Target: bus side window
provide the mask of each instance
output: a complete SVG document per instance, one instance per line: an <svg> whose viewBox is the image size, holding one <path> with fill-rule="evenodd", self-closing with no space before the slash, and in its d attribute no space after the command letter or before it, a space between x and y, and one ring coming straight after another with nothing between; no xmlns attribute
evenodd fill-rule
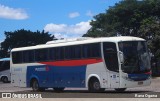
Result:
<svg viewBox="0 0 160 101"><path fill-rule="evenodd" d="M74 58L77 59L81 59L81 55L82 53L81 49L81 45L76 45L78 46L74 46Z"/></svg>
<svg viewBox="0 0 160 101"><path fill-rule="evenodd" d="M94 43L94 45L93 43L91 47L92 51L92 57L100 57L101 56L101 52L100 49L101 51L100 43Z"/></svg>
<svg viewBox="0 0 160 101"><path fill-rule="evenodd" d="M4 62L3 66L4 70L10 69L10 61L4 61Z"/></svg>
<svg viewBox="0 0 160 101"><path fill-rule="evenodd" d="M75 59L75 50L74 46L70 46L70 59Z"/></svg>
<svg viewBox="0 0 160 101"><path fill-rule="evenodd" d="M30 50L26 51L23 51L23 62L25 63L34 62L34 50Z"/></svg>
<svg viewBox="0 0 160 101"><path fill-rule="evenodd" d="M88 58L89 56L89 45L83 45L83 49L82 47L83 53L83 58Z"/></svg>
<svg viewBox="0 0 160 101"><path fill-rule="evenodd" d="M3 63L3 61L0 61L0 71L3 71L2 65Z"/></svg>
<svg viewBox="0 0 160 101"><path fill-rule="evenodd" d="M82 49L83 53L83 58L91 58L100 57L101 56L100 47L100 43L93 43L91 44L87 44L83 45Z"/></svg>
<svg viewBox="0 0 160 101"><path fill-rule="evenodd" d="M65 59L80 59L81 57L81 46L69 46L65 47Z"/></svg>
<svg viewBox="0 0 160 101"><path fill-rule="evenodd" d="M58 60L64 60L64 48L62 47L57 47L56 50L55 55L55 59Z"/></svg>
<svg viewBox="0 0 160 101"><path fill-rule="evenodd" d="M34 50L30 50L28 53L29 57L28 61L29 59L29 62L34 62L35 60L35 51Z"/></svg>
<svg viewBox="0 0 160 101"><path fill-rule="evenodd" d="M13 52L12 55L12 59L14 64L21 63L22 63L23 59L22 61L22 52Z"/></svg>
<svg viewBox="0 0 160 101"><path fill-rule="evenodd" d="M66 46L65 49L65 59L71 59L71 47L70 46Z"/></svg>
<svg viewBox="0 0 160 101"><path fill-rule="evenodd" d="M35 57L36 61L46 61L48 59L47 56L48 52L47 49L37 49L39 50L35 50Z"/></svg>
<svg viewBox="0 0 160 101"><path fill-rule="evenodd" d="M49 48L49 60L53 61L51 60L53 60L54 62L56 53L56 48Z"/></svg>
<svg viewBox="0 0 160 101"><path fill-rule="evenodd" d="M29 58L28 51L23 51L23 61L24 63L28 63L29 62Z"/></svg>

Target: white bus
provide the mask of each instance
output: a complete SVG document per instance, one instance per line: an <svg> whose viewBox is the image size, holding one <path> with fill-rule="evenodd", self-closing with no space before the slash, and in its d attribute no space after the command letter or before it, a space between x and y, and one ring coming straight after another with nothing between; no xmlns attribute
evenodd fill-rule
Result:
<svg viewBox="0 0 160 101"><path fill-rule="evenodd" d="M47 44L34 46L29 47L17 48L11 50L11 82L14 86L25 87L32 87L33 91L43 91L48 88L52 88L56 91L62 91L66 88L72 87L79 88L87 88L93 92L103 91L108 88L112 88L118 91L124 91L128 88L133 87L147 86L151 84L151 77L150 58L145 39L134 37L120 36L122 37L115 37L93 38L79 38L72 40L61 40L48 42Z"/></svg>
<svg viewBox="0 0 160 101"><path fill-rule="evenodd" d="M5 82L3 83L7 83L11 80L10 69L10 58L3 58L1 59L0 60L0 81Z"/></svg>

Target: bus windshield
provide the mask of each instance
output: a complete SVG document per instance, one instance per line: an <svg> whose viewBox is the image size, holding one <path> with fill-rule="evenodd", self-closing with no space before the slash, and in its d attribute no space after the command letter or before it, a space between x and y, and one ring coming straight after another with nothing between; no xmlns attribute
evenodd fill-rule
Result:
<svg viewBox="0 0 160 101"><path fill-rule="evenodd" d="M145 73L150 71L150 58L146 43L145 41L127 41L123 42L119 42L119 49L122 53L123 51L124 58L124 62L121 68L122 68L122 71L126 73Z"/></svg>

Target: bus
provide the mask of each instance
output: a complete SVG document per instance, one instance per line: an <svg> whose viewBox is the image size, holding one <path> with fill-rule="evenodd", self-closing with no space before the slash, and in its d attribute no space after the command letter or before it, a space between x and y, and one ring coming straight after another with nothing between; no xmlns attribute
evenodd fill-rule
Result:
<svg viewBox="0 0 160 101"><path fill-rule="evenodd" d="M96 92L103 91L108 88L115 89L115 91L124 91L128 88L144 86L147 86L151 84L151 73L150 58L147 46L145 40L141 38L128 36L122 36L118 37L114 37L92 38L80 38L59 40L47 42L46 44L26 47L11 49L11 82L14 86L25 87L32 87L33 91L43 91L48 88L53 88L54 90L59 92L64 90L66 88L86 88L92 92Z"/></svg>
<svg viewBox="0 0 160 101"><path fill-rule="evenodd" d="M3 83L7 83L10 82L11 78L10 71L10 58L4 58L0 59L0 81L5 82Z"/></svg>

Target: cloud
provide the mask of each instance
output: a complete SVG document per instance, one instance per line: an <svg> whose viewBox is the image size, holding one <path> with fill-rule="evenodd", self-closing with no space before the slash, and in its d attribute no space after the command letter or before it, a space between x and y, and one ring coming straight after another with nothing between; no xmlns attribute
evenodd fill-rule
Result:
<svg viewBox="0 0 160 101"><path fill-rule="evenodd" d="M90 17L93 17L95 15L90 11L91 10L87 11L86 15Z"/></svg>
<svg viewBox="0 0 160 101"><path fill-rule="evenodd" d="M61 32L66 32L66 30L64 30L68 27L67 26L66 24L59 24L49 23L51 24L47 24L44 29L45 31L50 32L58 33Z"/></svg>
<svg viewBox="0 0 160 101"><path fill-rule="evenodd" d="M62 38L69 38L69 35L65 35L61 33L54 33L54 37L59 39Z"/></svg>
<svg viewBox="0 0 160 101"><path fill-rule="evenodd" d="M75 18L79 16L80 16L79 12L74 12L69 14L69 18Z"/></svg>
<svg viewBox="0 0 160 101"><path fill-rule="evenodd" d="M29 17L26 12L22 9L19 9L11 8L7 6L1 5L0 3L0 18L11 19L20 20L27 19Z"/></svg>
<svg viewBox="0 0 160 101"><path fill-rule="evenodd" d="M60 38L74 37L78 37L83 35L84 34L91 28L90 21L85 21L87 22L81 22L73 25L61 24L56 24L52 23L48 24L44 27L44 30L47 32L49 32L55 35L55 37Z"/></svg>

